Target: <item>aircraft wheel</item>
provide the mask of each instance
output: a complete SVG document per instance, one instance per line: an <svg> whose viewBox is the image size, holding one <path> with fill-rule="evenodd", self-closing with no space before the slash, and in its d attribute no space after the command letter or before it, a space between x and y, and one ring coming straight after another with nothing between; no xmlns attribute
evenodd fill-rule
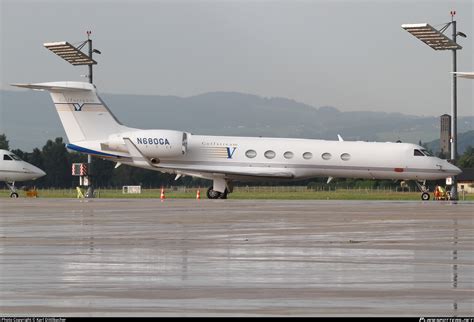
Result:
<svg viewBox="0 0 474 322"><path fill-rule="evenodd" d="M219 192L212 189L212 187L209 187L207 191L207 195L208 199L227 199L227 195L228 193L227 188L224 193Z"/></svg>
<svg viewBox="0 0 474 322"><path fill-rule="evenodd" d="M18 198L18 193L14 192L13 191L10 195L10 198Z"/></svg>
<svg viewBox="0 0 474 322"><path fill-rule="evenodd" d="M423 192L421 195L421 199L425 201L429 200L430 198L430 194L426 192Z"/></svg>
<svg viewBox="0 0 474 322"><path fill-rule="evenodd" d="M221 193L212 189L212 187L209 187L207 191L207 195L208 199L219 199L221 195Z"/></svg>
<svg viewBox="0 0 474 322"><path fill-rule="evenodd" d="M223 192L225 193L220 193L219 199L227 199L227 195L228 193L227 189Z"/></svg>

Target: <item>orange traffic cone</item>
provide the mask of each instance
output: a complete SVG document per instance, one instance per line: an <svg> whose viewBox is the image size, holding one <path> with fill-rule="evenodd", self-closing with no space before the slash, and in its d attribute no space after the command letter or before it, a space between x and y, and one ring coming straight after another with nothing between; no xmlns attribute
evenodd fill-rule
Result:
<svg viewBox="0 0 474 322"><path fill-rule="evenodd" d="M196 196L196 199L200 199L200 188L198 188Z"/></svg>
<svg viewBox="0 0 474 322"><path fill-rule="evenodd" d="M161 191L160 198L162 202L165 198L164 189L162 186Z"/></svg>

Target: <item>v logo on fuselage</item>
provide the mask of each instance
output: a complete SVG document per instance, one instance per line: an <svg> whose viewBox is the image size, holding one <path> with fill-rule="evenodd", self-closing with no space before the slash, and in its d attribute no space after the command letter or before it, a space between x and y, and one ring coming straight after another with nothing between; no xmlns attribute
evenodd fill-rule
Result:
<svg viewBox="0 0 474 322"><path fill-rule="evenodd" d="M236 149L236 147L228 147L226 148L227 150L228 159L231 159Z"/></svg>
<svg viewBox="0 0 474 322"><path fill-rule="evenodd" d="M72 104L74 107L75 111L81 111L83 106L84 106L85 103L79 104L81 103L74 103Z"/></svg>

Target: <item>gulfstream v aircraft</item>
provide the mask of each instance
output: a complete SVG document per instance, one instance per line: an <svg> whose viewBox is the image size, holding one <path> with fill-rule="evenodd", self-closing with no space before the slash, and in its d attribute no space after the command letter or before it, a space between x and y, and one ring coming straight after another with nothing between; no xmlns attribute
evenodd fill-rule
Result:
<svg viewBox="0 0 474 322"><path fill-rule="evenodd" d="M446 178L458 174L462 170L447 162L431 155L421 146L405 143L386 143L355 141L344 141L340 136L338 141L284 138L240 137L194 135L185 131L169 130L148 130L132 128L123 125L117 120L98 95L94 84L79 82L52 82L35 84L13 84L14 86L49 91L69 141L66 148L128 165L175 174L178 178L183 175L193 176L212 180L214 185L208 189L207 196L211 199L225 199L232 190L234 181L243 180L265 180L272 179L291 180L315 177L328 177L328 182L334 177L407 180L423 181ZM429 194L423 190L422 199L429 199Z"/></svg>
<svg viewBox="0 0 474 322"><path fill-rule="evenodd" d="M15 187L15 182L24 181L34 180L41 177L45 175L46 173L37 167L22 160L15 154L6 150L0 150L0 181L4 181L7 185L11 191L10 197L17 198L18 194Z"/></svg>

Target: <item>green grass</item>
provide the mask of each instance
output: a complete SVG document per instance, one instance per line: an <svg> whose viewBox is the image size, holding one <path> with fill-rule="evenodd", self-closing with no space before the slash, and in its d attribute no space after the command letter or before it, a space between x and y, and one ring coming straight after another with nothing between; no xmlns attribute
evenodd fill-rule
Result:
<svg viewBox="0 0 474 322"><path fill-rule="evenodd" d="M251 187L250 189L242 188L238 189L229 195L229 199L243 199L294 200L420 200L420 192L399 192L387 191L348 189L339 189L335 191L313 191L302 188L297 191L288 191L285 187L267 188L255 188ZM96 197L101 198L129 198L133 199L142 198L160 198L160 189L142 189L142 194L122 194L122 191L118 189L96 189ZM77 198L77 194L75 189L39 189L38 194L39 198ZM196 199L196 189L187 188L186 192L182 191L165 190L165 195L167 199L172 199L176 198L185 199ZM0 191L0 198L8 198L10 193L8 189L4 189ZM206 189L201 188L201 198L206 199ZM20 197L25 198L27 192L18 190ZM466 195L466 200L474 200L474 195Z"/></svg>

